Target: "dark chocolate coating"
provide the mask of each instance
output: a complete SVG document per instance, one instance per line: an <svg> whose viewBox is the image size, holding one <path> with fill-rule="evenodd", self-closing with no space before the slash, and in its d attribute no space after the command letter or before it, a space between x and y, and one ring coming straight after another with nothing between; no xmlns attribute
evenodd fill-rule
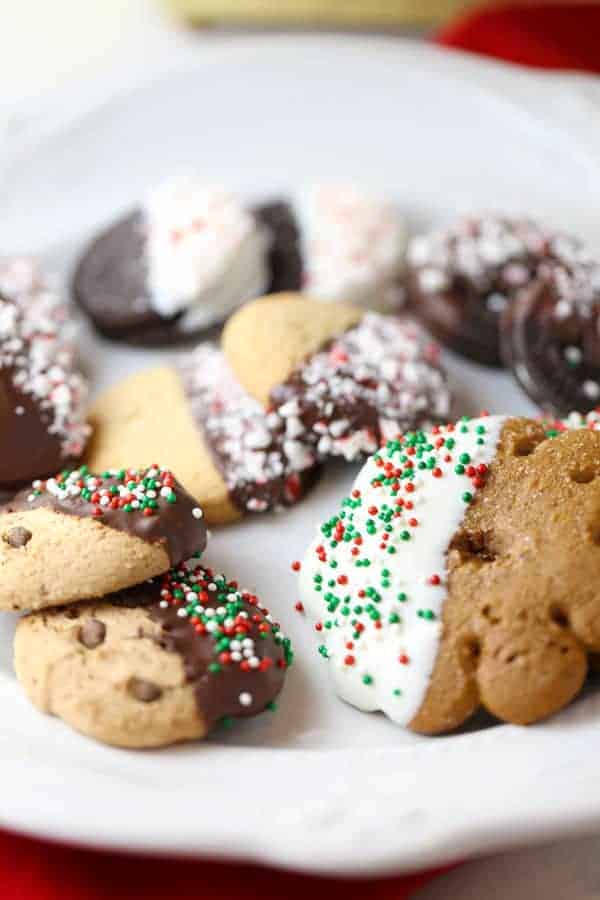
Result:
<svg viewBox="0 0 600 900"><path fill-rule="evenodd" d="M484 295L475 289L469 280L456 276L450 289L434 293L422 292L418 284L418 272L409 272L407 278L407 295L412 308L436 340L457 353L483 364L497 367L502 365L499 341L499 328L500 314L487 306ZM485 294L506 293L506 287L493 277L494 286Z"/></svg>
<svg viewBox="0 0 600 900"><path fill-rule="evenodd" d="M107 602L130 607L145 606L150 617L160 625L161 632L156 640L163 649L180 654L186 678L193 685L199 712L210 730L223 717L247 717L262 712L281 690L285 676L285 653L282 644L277 644L270 628L266 631L266 637L260 637L259 626L265 622L264 614L255 606L243 599L242 606L249 616L249 630L240 636L253 638L262 657L270 657L274 663L265 671L254 669L244 672L238 664L223 665L218 672L209 671L209 665L216 662L215 639L209 634L198 634L188 618L177 615L180 604L160 607L162 580L156 579L106 597ZM239 697L244 691L252 695L252 704L247 706L240 705ZM210 595L202 607L216 609L220 601Z"/></svg>
<svg viewBox="0 0 600 900"><path fill-rule="evenodd" d="M146 268L144 254L145 239L142 212L135 210L102 232L86 249L78 264L73 277L72 291L75 301L88 315L99 332L106 337L142 346L157 346L173 344L216 335L221 324L191 331L181 328L181 314L171 318L162 318L151 306L146 284ZM254 215L273 232L273 242L269 255L271 278L268 292L294 289L300 285L301 269L298 247L298 235L291 210L285 203L273 203L255 208Z"/></svg>
<svg viewBox="0 0 600 900"><path fill-rule="evenodd" d="M48 429L52 424L52 417L49 411L42 409L32 394L22 392L13 382L13 368L5 368L0 371L0 433L2 437L2 451L0 455L0 484L3 491L14 493L24 483L55 472L65 465L67 461L63 455L60 439L58 435L50 433ZM15 410L20 407L24 410L20 416Z"/></svg>
<svg viewBox="0 0 600 900"><path fill-rule="evenodd" d="M208 540L203 517L199 519L193 516L192 510L197 507L197 501L176 481L174 487L178 501L172 504L158 497L158 507L152 516L146 516L141 509L127 512L121 507L114 509L108 506L102 508L102 516L95 515L97 505L86 500L80 495L60 498L45 490L33 497L31 487L21 490L4 508L4 512L30 511L41 507L61 513L78 517L91 517L108 527L128 533L152 544L158 543L163 546L172 565L191 556L197 551L203 551ZM117 478L105 478L102 483L102 488L119 483Z"/></svg>
<svg viewBox="0 0 600 900"><path fill-rule="evenodd" d="M563 319L555 315L560 298L553 283L548 279L540 278L507 309L502 318L502 350L505 363L529 397L544 410L562 418L573 410L583 413L589 412L600 404L600 395L586 392L584 385L589 382L600 386L600 301L587 308L573 304L571 313ZM566 355L568 348L576 348L582 358L576 364L570 363Z"/></svg>

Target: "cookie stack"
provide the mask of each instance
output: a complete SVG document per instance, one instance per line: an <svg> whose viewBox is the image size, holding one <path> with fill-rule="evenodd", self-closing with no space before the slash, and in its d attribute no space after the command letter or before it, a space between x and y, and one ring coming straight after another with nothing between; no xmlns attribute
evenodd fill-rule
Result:
<svg viewBox="0 0 600 900"><path fill-rule="evenodd" d="M125 747L152 747L205 736L218 722L257 714L274 705L291 658L290 644L257 598L205 565L201 558L208 538L202 510L169 470L156 465L144 469L128 468L93 474L84 466L33 484L16 495L0 514L0 566L4 575L0 589L0 610L32 611L18 622L15 640L15 667L18 678L32 702L42 711L57 715L80 732L107 743Z"/></svg>

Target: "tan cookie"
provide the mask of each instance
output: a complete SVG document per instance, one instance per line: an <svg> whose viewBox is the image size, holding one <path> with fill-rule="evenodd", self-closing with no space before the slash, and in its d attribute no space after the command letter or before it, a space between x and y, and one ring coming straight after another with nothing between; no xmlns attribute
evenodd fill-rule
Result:
<svg viewBox="0 0 600 900"><path fill-rule="evenodd" d="M222 524L235 520L247 512L277 509L290 505L300 498L315 479L315 453L295 436L286 433L284 420L276 415L267 415L260 405L237 383L222 354L210 344L202 344L192 352L182 356L176 366L158 368L134 375L105 392L93 405L90 416L95 432L86 458L91 468L96 469L134 459L142 462L156 458L166 461L202 507L210 524Z"/></svg>
<svg viewBox="0 0 600 900"><path fill-rule="evenodd" d="M579 692L587 673L588 654L600 651L600 596L597 589L600 567L600 433L585 429L559 434L532 420L491 416L411 434L389 444L367 462L338 514L326 522L302 564L301 597L323 639L321 654L327 658L336 689L348 701L365 710L382 709L391 719L416 731L433 734L459 727L481 704L500 719L519 724L533 723L559 710Z"/></svg>
<svg viewBox="0 0 600 900"><path fill-rule="evenodd" d="M18 494L0 514L0 609L34 610L82 599L100 597L165 572L171 565L205 548L206 530L201 511L196 502L174 478L170 471L158 467L142 470L105 471L100 475L91 475L84 467L45 482L35 482L32 487Z"/></svg>
<svg viewBox="0 0 600 900"><path fill-rule="evenodd" d="M231 317L224 329L222 341L223 351L236 376L246 389L266 407L284 417L289 430L315 449L318 457L342 456L351 461L372 452L388 438L407 428L447 418L450 402L445 376L438 364L438 350L414 321L359 310L355 307L333 302L325 303L297 294L282 294L263 298L249 303Z"/></svg>
<svg viewBox="0 0 600 900"><path fill-rule="evenodd" d="M221 719L252 716L272 707L281 688L291 656L290 645L254 596L238 589L237 585L191 561L184 567L172 570L162 578L97 601L28 615L18 623L15 641L15 667L18 678L32 702L42 711L59 716L74 728L97 740L123 747L154 747L205 736Z"/></svg>

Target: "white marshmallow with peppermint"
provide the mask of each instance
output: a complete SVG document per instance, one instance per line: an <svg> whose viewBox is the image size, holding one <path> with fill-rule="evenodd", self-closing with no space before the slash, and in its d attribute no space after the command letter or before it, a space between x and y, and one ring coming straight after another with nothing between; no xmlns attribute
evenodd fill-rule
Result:
<svg viewBox="0 0 600 900"><path fill-rule="evenodd" d="M307 190L297 198L295 208L300 230L300 240L304 271L304 289L318 299L350 302L368 308L384 311L398 305L399 295L398 280L403 270L407 238L404 224L394 205L382 198L350 185L333 185L321 184Z"/></svg>
<svg viewBox="0 0 600 900"><path fill-rule="evenodd" d="M182 326L189 331L218 323L244 302L265 292L269 280L268 259L270 236L234 195L221 187L205 183L195 176L177 176L162 182L147 197L143 210L147 232L146 243L147 286L151 304L158 314L167 318L183 313Z"/></svg>

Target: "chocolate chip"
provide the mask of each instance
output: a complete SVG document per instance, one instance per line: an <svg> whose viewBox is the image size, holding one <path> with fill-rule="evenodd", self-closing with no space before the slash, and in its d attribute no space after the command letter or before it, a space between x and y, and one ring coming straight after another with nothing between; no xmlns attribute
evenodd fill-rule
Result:
<svg viewBox="0 0 600 900"><path fill-rule="evenodd" d="M92 650L104 642L106 634L106 625L101 621L93 618L86 621L80 628L78 634L78 640L87 648Z"/></svg>
<svg viewBox="0 0 600 900"><path fill-rule="evenodd" d="M136 699L143 702L152 702L160 698L162 694L162 690L155 683L134 677L128 682L128 689L131 695Z"/></svg>
<svg viewBox="0 0 600 900"><path fill-rule="evenodd" d="M17 526L10 529L7 534L3 535L3 540L12 547L17 548L23 547L28 543L32 536L32 533L27 529L21 526Z"/></svg>

